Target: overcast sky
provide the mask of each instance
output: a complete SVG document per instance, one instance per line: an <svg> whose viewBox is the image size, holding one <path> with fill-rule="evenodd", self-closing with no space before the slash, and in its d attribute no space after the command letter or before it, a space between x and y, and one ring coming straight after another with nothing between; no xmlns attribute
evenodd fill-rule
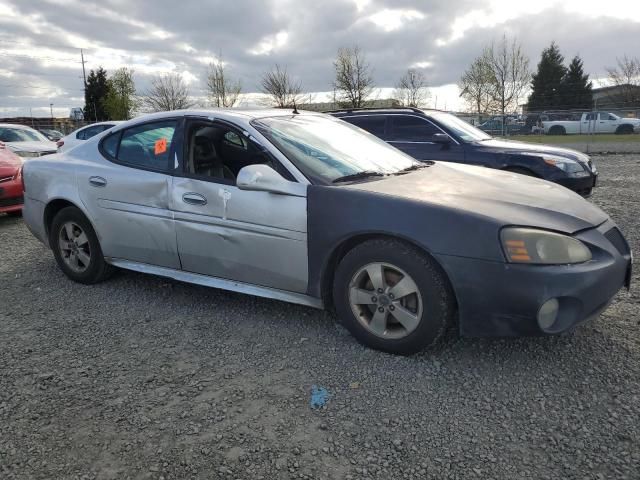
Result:
<svg viewBox="0 0 640 480"><path fill-rule="evenodd" d="M49 104L54 103L54 116L67 116L69 107L83 106L80 48L84 48L87 70L103 65L109 73L120 66L133 67L138 90L144 90L153 74L178 71L189 84L193 96L202 96L208 63L221 55L231 74L241 79L245 92L257 92L261 74L277 62L299 79L306 91L321 92L331 90L334 58L339 47L359 44L371 65L377 86L392 87L408 67L422 68L432 89L431 106L453 109L462 108L455 83L484 45L505 34L519 37L534 69L542 49L555 39L567 59L580 53L592 78L604 78L605 67L614 65L616 55L640 56L640 0L566 0L494 1L458 0L109 0L0 0L0 115L28 115L30 107L36 116L49 115Z"/></svg>

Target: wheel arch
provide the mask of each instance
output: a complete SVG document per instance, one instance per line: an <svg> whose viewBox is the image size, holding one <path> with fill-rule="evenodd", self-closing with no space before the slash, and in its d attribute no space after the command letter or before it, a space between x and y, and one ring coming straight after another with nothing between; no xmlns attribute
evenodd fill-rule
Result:
<svg viewBox="0 0 640 480"><path fill-rule="evenodd" d="M556 134L561 135L566 135L567 133L566 129L564 126L560 125L553 125L549 127L548 134L552 135Z"/></svg>
<svg viewBox="0 0 640 480"><path fill-rule="evenodd" d="M44 208L43 221L46 236L48 240L50 235L50 231L53 220L57 214L59 212L63 209L69 207L74 207L81 211L84 216L91 225L98 238L100 238L97 230L94 224L85 211L78 203L65 198L56 198L49 201Z"/></svg>
<svg viewBox="0 0 640 480"><path fill-rule="evenodd" d="M625 123L620 125L616 128L615 134L633 134L634 130L634 128L632 124L628 123Z"/></svg>
<svg viewBox="0 0 640 480"><path fill-rule="evenodd" d="M516 173L528 175L532 177L539 178L544 178L533 170L527 166L517 164L519 165L508 165L500 170Z"/></svg>
<svg viewBox="0 0 640 480"><path fill-rule="evenodd" d="M453 297L457 309L458 302L456 292L446 271L435 256L424 246L414 240L401 235L378 232L359 232L342 239L333 249L329 255L322 270L320 282L321 292L321 298L326 309L330 310L334 310L334 306L332 288L337 267L344 256L355 247L369 240L380 239L398 240L408 244L417 249L432 259L442 275Z"/></svg>

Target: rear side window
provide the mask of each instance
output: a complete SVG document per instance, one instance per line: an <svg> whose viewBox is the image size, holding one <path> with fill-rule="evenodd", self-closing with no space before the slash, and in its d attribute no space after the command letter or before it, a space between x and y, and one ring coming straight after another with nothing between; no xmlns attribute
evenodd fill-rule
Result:
<svg viewBox="0 0 640 480"><path fill-rule="evenodd" d="M378 137L385 137L385 130L386 118L383 116L358 116L356 117L350 117L343 119L352 124L369 132Z"/></svg>
<svg viewBox="0 0 640 480"><path fill-rule="evenodd" d="M96 135L102 132L107 129L111 128L113 125L108 124L104 125L97 125L85 128L77 133L76 138L83 140L87 140Z"/></svg>
<svg viewBox="0 0 640 480"><path fill-rule="evenodd" d="M107 137L102 143L102 147L107 154L111 157L115 158L117 154L117 150L119 142L120 137L120 133L116 133Z"/></svg>
<svg viewBox="0 0 640 480"><path fill-rule="evenodd" d="M399 116L394 116L392 120L391 133L391 140L398 141L412 141L421 142L429 141L434 133L442 133L436 126L427 120L416 116L407 116L401 115Z"/></svg>
<svg viewBox="0 0 640 480"><path fill-rule="evenodd" d="M135 167L161 171L167 171L168 169L170 151L177 122L173 120L167 120L158 122L149 123L127 129L109 136L104 139L101 146L103 152L120 163Z"/></svg>

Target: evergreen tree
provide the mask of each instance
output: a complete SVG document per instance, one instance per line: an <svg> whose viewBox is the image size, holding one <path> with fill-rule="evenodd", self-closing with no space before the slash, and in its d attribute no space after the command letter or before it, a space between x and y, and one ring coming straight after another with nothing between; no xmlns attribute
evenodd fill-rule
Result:
<svg viewBox="0 0 640 480"><path fill-rule="evenodd" d="M566 74L562 81L561 88L561 95L563 99L564 108L571 109L591 109L593 100L592 97L592 83L589 79L589 75L584 73L583 66L583 62L580 57L576 55L572 60L569 66Z"/></svg>
<svg viewBox="0 0 640 480"><path fill-rule="evenodd" d="M84 115L86 120L103 121L109 119L105 106L105 102L109 91L107 72L100 66L96 71L91 70L87 78L85 94L85 102Z"/></svg>
<svg viewBox="0 0 640 480"><path fill-rule="evenodd" d="M532 76L532 92L528 100L528 111L536 111L564 108L561 90L561 83L567 71L564 65L564 58L555 42L552 42L550 46L543 50L540 61L537 68L537 72Z"/></svg>

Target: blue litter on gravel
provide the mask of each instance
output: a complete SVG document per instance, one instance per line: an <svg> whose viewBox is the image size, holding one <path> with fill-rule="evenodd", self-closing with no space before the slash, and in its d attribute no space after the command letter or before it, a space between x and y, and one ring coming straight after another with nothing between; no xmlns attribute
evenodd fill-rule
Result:
<svg viewBox="0 0 640 480"><path fill-rule="evenodd" d="M323 387L319 387L314 384L311 389L311 395L310 406L315 409L323 407L326 403L330 395L327 390Z"/></svg>

